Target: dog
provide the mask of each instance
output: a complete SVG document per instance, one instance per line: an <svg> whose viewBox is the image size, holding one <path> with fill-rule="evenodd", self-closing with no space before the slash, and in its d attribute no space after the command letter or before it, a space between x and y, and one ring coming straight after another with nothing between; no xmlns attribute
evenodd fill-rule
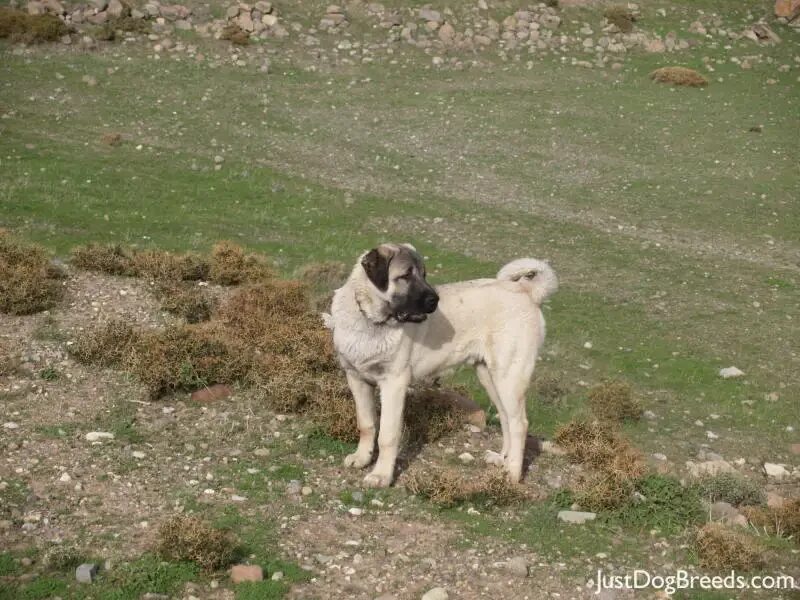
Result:
<svg viewBox="0 0 800 600"><path fill-rule="evenodd" d="M557 290L558 282L554 271L545 261L529 258L515 260L502 267L496 277L446 284L435 288L427 282L424 260L412 245L385 243L361 255L345 284L334 292L330 314L324 315L326 325L332 329L334 347L355 401L360 436L356 451L345 458L345 467L362 468L372 463L376 436L375 387L380 391L381 406L377 461L364 481L367 487L386 487L392 483L402 430L402 418L407 390L413 382L429 379L462 364L473 365L499 415L503 437L502 457L510 481L517 483L522 477L523 455L528 426L525 396L545 334L545 323L540 305Z"/></svg>

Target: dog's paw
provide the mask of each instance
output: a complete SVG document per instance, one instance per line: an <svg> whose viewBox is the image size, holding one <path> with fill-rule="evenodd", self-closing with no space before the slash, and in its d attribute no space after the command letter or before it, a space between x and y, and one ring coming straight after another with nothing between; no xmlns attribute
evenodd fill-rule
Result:
<svg viewBox="0 0 800 600"><path fill-rule="evenodd" d="M362 468L369 464L371 460L371 455L367 454L363 454L358 452L354 452L354 453L347 455L344 460L344 464L346 467L357 468Z"/></svg>
<svg viewBox="0 0 800 600"><path fill-rule="evenodd" d="M391 475L381 474L383 473L377 473L373 471L367 475L364 479L364 483L365 487L374 488L383 488L388 487L391 483Z"/></svg>

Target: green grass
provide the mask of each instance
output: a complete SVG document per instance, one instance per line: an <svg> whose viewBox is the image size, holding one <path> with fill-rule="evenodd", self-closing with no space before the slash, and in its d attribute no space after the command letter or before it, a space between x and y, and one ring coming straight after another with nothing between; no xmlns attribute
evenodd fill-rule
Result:
<svg viewBox="0 0 800 600"><path fill-rule="evenodd" d="M6 576L13 575L18 570L18 566L14 559L14 557L10 552L4 552L0 554L0 576Z"/></svg>
<svg viewBox="0 0 800 600"><path fill-rule="evenodd" d="M606 516L609 523L616 524L642 532L656 529L664 534L677 534L702 521L705 516L698 491L692 487L684 487L676 478L655 474L651 474L644 477L636 483L636 491L644 497L644 500L632 502Z"/></svg>

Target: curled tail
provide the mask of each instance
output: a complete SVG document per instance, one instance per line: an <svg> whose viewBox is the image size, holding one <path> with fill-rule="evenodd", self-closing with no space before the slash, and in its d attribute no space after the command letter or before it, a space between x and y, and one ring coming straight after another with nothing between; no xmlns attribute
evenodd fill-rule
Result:
<svg viewBox="0 0 800 600"><path fill-rule="evenodd" d="M497 279L518 282L526 288L536 304L541 304L558 289L558 281L555 273L548 263L537 259L529 258L522 258L513 261L502 267L497 275Z"/></svg>

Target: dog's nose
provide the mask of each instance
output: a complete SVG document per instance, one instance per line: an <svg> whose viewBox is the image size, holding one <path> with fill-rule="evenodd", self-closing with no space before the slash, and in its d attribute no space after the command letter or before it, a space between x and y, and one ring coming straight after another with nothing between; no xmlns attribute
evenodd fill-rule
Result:
<svg viewBox="0 0 800 600"><path fill-rule="evenodd" d="M435 311L438 305L439 300L439 296L435 293L426 296L424 303L424 308L427 313L431 313Z"/></svg>

